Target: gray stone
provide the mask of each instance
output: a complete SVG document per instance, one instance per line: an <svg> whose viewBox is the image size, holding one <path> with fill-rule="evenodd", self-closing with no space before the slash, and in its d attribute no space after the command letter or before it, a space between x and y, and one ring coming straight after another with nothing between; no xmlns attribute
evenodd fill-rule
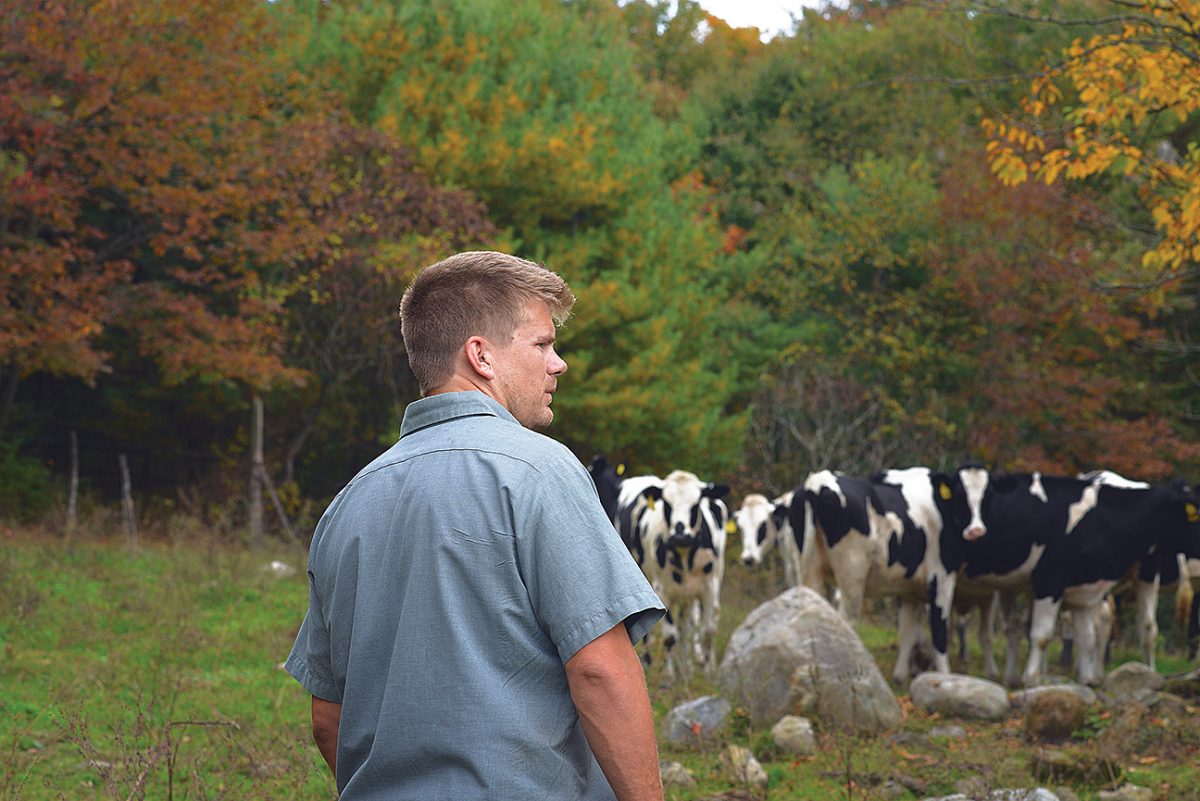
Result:
<svg viewBox="0 0 1200 801"><path fill-rule="evenodd" d="M904 717L900 705L869 652L843 618L818 594L804 587L795 587L753 610L731 636L719 669L718 681L724 696L748 710L753 723L766 726L787 714L800 714L819 719L826 730L875 733L896 727Z"/></svg>
<svg viewBox="0 0 1200 801"><path fill-rule="evenodd" d="M793 755L810 755L816 752L816 741L811 722L806 718L789 715L780 719L771 730L775 744L782 750Z"/></svg>
<svg viewBox="0 0 1200 801"><path fill-rule="evenodd" d="M1102 689L1119 701L1130 700L1144 695L1147 691L1152 692L1161 689L1165 683L1165 678L1147 665L1139 662L1127 662L1110 672L1103 681Z"/></svg>
<svg viewBox="0 0 1200 801"><path fill-rule="evenodd" d="M1030 789L1005 789L993 790L984 795L970 795L962 793L936 798L925 799L925 801L1061 801L1056 794L1044 788Z"/></svg>
<svg viewBox="0 0 1200 801"><path fill-rule="evenodd" d="M958 674L925 673L916 677L910 685L909 690L914 705L923 710L959 718L997 721L1007 717L1011 709L1007 689L996 683L985 679Z"/></svg>
<svg viewBox="0 0 1200 801"><path fill-rule="evenodd" d="M966 737L967 733L965 728L956 724L936 726L930 729L928 733L929 737L941 737L951 739L961 739Z"/></svg>
<svg viewBox="0 0 1200 801"><path fill-rule="evenodd" d="M752 752L741 746L730 744L722 753L719 759L722 768L726 770L736 782L749 785L764 786L768 783L767 774Z"/></svg>
<svg viewBox="0 0 1200 801"><path fill-rule="evenodd" d="M1101 791L1099 794L1099 801L1152 801L1154 794L1151 789L1127 783L1114 790Z"/></svg>
<svg viewBox="0 0 1200 801"><path fill-rule="evenodd" d="M694 742L711 738L719 728L731 711L731 704L723 698L713 696L703 696L675 707L668 715L665 724L666 731L665 735L668 740L675 743Z"/></svg>
<svg viewBox="0 0 1200 801"><path fill-rule="evenodd" d="M1012 693L1010 697L1013 707L1019 709L1027 707L1032 700L1047 692L1061 692L1066 691L1075 694L1085 705L1090 706L1098 702L1099 698L1094 690L1087 686L1075 683L1062 683L1045 685L1026 689Z"/></svg>
<svg viewBox="0 0 1200 801"><path fill-rule="evenodd" d="M680 763L668 761L660 761L659 766L661 779L664 786L694 787L696 782L690 771Z"/></svg>
<svg viewBox="0 0 1200 801"><path fill-rule="evenodd" d="M985 795L978 796L959 793L949 796L925 799L924 801L1061 801L1055 793L1041 787L1032 789L1003 789L993 790Z"/></svg>

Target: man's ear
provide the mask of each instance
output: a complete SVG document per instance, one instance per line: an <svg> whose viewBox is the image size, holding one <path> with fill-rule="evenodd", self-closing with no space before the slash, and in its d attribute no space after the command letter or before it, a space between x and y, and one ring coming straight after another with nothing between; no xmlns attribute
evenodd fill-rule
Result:
<svg viewBox="0 0 1200 801"><path fill-rule="evenodd" d="M491 380L495 378L495 368L491 344L486 338L476 335L467 339L464 345L464 353L468 363L474 372L485 380Z"/></svg>

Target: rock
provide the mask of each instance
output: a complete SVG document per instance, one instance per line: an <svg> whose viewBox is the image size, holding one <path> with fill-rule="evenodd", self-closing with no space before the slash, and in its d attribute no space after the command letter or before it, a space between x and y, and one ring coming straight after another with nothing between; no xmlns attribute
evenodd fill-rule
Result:
<svg viewBox="0 0 1200 801"><path fill-rule="evenodd" d="M1079 797L1073 789L1065 786L1056 786L1054 789L1054 793L1059 797L1060 801L1079 801Z"/></svg>
<svg viewBox="0 0 1200 801"><path fill-rule="evenodd" d="M936 726L930 729L928 733L929 737L941 737L951 739L961 739L966 737L967 733L965 728L959 725L953 724L949 725Z"/></svg>
<svg viewBox="0 0 1200 801"><path fill-rule="evenodd" d="M1065 748L1042 747L1037 749L1031 758L1031 773L1037 781L1074 784L1107 782L1120 777L1123 771L1121 767L1109 760L1091 753Z"/></svg>
<svg viewBox="0 0 1200 801"><path fill-rule="evenodd" d="M903 718L902 708L868 651L842 617L819 595L806 587L795 587L754 609L732 634L720 666L718 680L723 695L749 711L753 724L766 726L787 714L802 714L819 720L825 730L875 733L896 727Z"/></svg>
<svg viewBox="0 0 1200 801"><path fill-rule="evenodd" d="M774 742L782 750L793 755L806 756L816 753L816 742L811 722L803 717L788 715L780 719L771 730Z"/></svg>
<svg viewBox="0 0 1200 801"><path fill-rule="evenodd" d="M1200 699L1200 668L1181 674L1166 677L1162 689L1167 692L1194 702Z"/></svg>
<svg viewBox="0 0 1200 801"><path fill-rule="evenodd" d="M766 773L759 762L749 750L743 747L731 744L722 753L719 759L722 768L729 772L733 779L738 783L759 786L766 786L768 779Z"/></svg>
<svg viewBox="0 0 1200 801"><path fill-rule="evenodd" d="M1099 796L1099 801L1152 801L1154 794L1151 789L1127 783L1114 790L1100 791Z"/></svg>
<svg viewBox="0 0 1200 801"><path fill-rule="evenodd" d="M1119 701L1129 700L1137 696L1143 690L1155 691L1161 689L1165 683L1165 678L1147 665L1139 662L1128 662L1115 669L1106 676L1102 685L1103 690Z"/></svg>
<svg viewBox="0 0 1200 801"><path fill-rule="evenodd" d="M1035 695L1029 703L1025 712L1025 732L1034 742L1061 742L1069 738L1071 734L1083 725L1085 720L1086 706L1079 696L1069 690L1048 688L1048 691Z"/></svg>
<svg viewBox="0 0 1200 801"><path fill-rule="evenodd" d="M1041 787L1032 789L1005 789L993 790L983 795L970 795L962 793L936 798L925 799L925 801L1061 801L1055 793Z"/></svg>
<svg viewBox="0 0 1200 801"><path fill-rule="evenodd" d="M671 710L665 722L665 735L668 740L675 743L694 742L711 738L720 727L731 711L731 704L723 698L712 696L704 696L680 705Z"/></svg>
<svg viewBox="0 0 1200 801"><path fill-rule="evenodd" d="M960 718L990 720L1003 720L1011 712L1007 690L997 683L984 679L958 674L924 673L914 678L909 688L911 698L915 706L924 710Z"/></svg>
<svg viewBox="0 0 1200 801"><path fill-rule="evenodd" d="M1087 686L1075 683L1065 683L1061 684L1053 684L1030 688L1012 693L1010 699L1014 708L1021 709L1025 708L1032 700L1040 695L1050 692L1070 692L1078 696L1085 705L1090 706L1098 702L1099 698L1094 690Z"/></svg>
<svg viewBox="0 0 1200 801"><path fill-rule="evenodd" d="M694 787L696 782L690 771L679 762L661 761L659 764L661 780L664 786L669 786Z"/></svg>

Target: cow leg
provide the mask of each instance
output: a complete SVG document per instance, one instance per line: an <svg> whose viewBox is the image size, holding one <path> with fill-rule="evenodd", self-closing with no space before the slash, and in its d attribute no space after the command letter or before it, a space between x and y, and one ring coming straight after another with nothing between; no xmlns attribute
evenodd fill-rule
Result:
<svg viewBox="0 0 1200 801"><path fill-rule="evenodd" d="M1080 683L1090 686L1096 686L1100 682L1101 674L1097 632L1101 624L1102 608L1106 605L1102 602L1091 606L1074 608L1071 615L1076 651L1076 671Z"/></svg>
<svg viewBox="0 0 1200 801"><path fill-rule="evenodd" d="M1159 631L1156 619L1160 580L1157 576L1150 582L1138 580L1135 586L1135 595L1137 626L1144 664L1155 669L1156 646Z"/></svg>
<svg viewBox="0 0 1200 801"><path fill-rule="evenodd" d="M994 654L993 636L998 605L998 593L992 593L979 607L979 613L978 636L983 654L986 675L990 680L995 680L999 674Z"/></svg>
<svg viewBox="0 0 1200 801"><path fill-rule="evenodd" d="M1195 659L1200 649L1200 594L1195 594L1192 599L1188 620L1187 630L1188 656L1191 659Z"/></svg>
<svg viewBox="0 0 1200 801"><path fill-rule="evenodd" d="M1023 677L1024 685L1028 687L1036 685L1045 675L1045 652L1055 633L1055 628L1061 601L1050 598L1041 598L1034 601L1029 637L1030 641L1030 651Z"/></svg>
<svg viewBox="0 0 1200 801"><path fill-rule="evenodd" d="M1005 685L1009 687L1018 687L1020 678L1018 667L1023 633L1026 629L1021 612L1018 607L1016 594L1010 591L1000 592L1000 609L1005 622L1006 646L1004 680Z"/></svg>
<svg viewBox="0 0 1200 801"><path fill-rule="evenodd" d="M674 650L679 638L680 631L675 621L670 604L664 604L667 608L661 627L663 639L664 653L663 680L669 684L673 684L676 677L676 669L674 657Z"/></svg>
<svg viewBox="0 0 1200 801"><path fill-rule="evenodd" d="M896 663L893 672L893 680L897 687L907 687L911 676L911 663L914 649L920 636L920 628L924 610L924 604L905 598L900 601L898 624L899 644Z"/></svg>
<svg viewBox="0 0 1200 801"><path fill-rule="evenodd" d="M1106 596L1097 610L1095 620L1097 647L1097 668L1102 677L1110 657L1109 650L1112 639L1116 614L1115 605L1111 596Z"/></svg>
<svg viewBox="0 0 1200 801"><path fill-rule="evenodd" d="M700 626L703 653L702 658L706 674L710 679L715 677L717 668L716 647L716 637L719 625L720 614L719 581L712 581L709 585L706 597L701 599L702 616Z"/></svg>
<svg viewBox="0 0 1200 801"><path fill-rule="evenodd" d="M949 644L948 617L953 606L955 576L946 574L940 570L935 570L929 585L929 622L931 639L934 651L935 672L950 673L948 653Z"/></svg>

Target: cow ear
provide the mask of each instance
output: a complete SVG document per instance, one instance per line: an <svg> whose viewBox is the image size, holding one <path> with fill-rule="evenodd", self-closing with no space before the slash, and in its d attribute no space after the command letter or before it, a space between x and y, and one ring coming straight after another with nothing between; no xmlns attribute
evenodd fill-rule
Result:
<svg viewBox="0 0 1200 801"><path fill-rule="evenodd" d="M730 493L730 487L726 484L718 484L709 482L701 492L702 497L707 497L715 499L719 499L724 497Z"/></svg>
<svg viewBox="0 0 1200 801"><path fill-rule="evenodd" d="M950 501L954 495L950 477L943 473L931 474L931 479L938 497L943 501Z"/></svg>
<svg viewBox="0 0 1200 801"><path fill-rule="evenodd" d="M642 496L650 500L660 500L662 496L662 488L659 486L651 485L642 490Z"/></svg>
<svg viewBox="0 0 1200 801"><path fill-rule="evenodd" d="M789 505L778 503L773 505L772 516L772 520L776 527L780 527L787 518L789 510Z"/></svg>

